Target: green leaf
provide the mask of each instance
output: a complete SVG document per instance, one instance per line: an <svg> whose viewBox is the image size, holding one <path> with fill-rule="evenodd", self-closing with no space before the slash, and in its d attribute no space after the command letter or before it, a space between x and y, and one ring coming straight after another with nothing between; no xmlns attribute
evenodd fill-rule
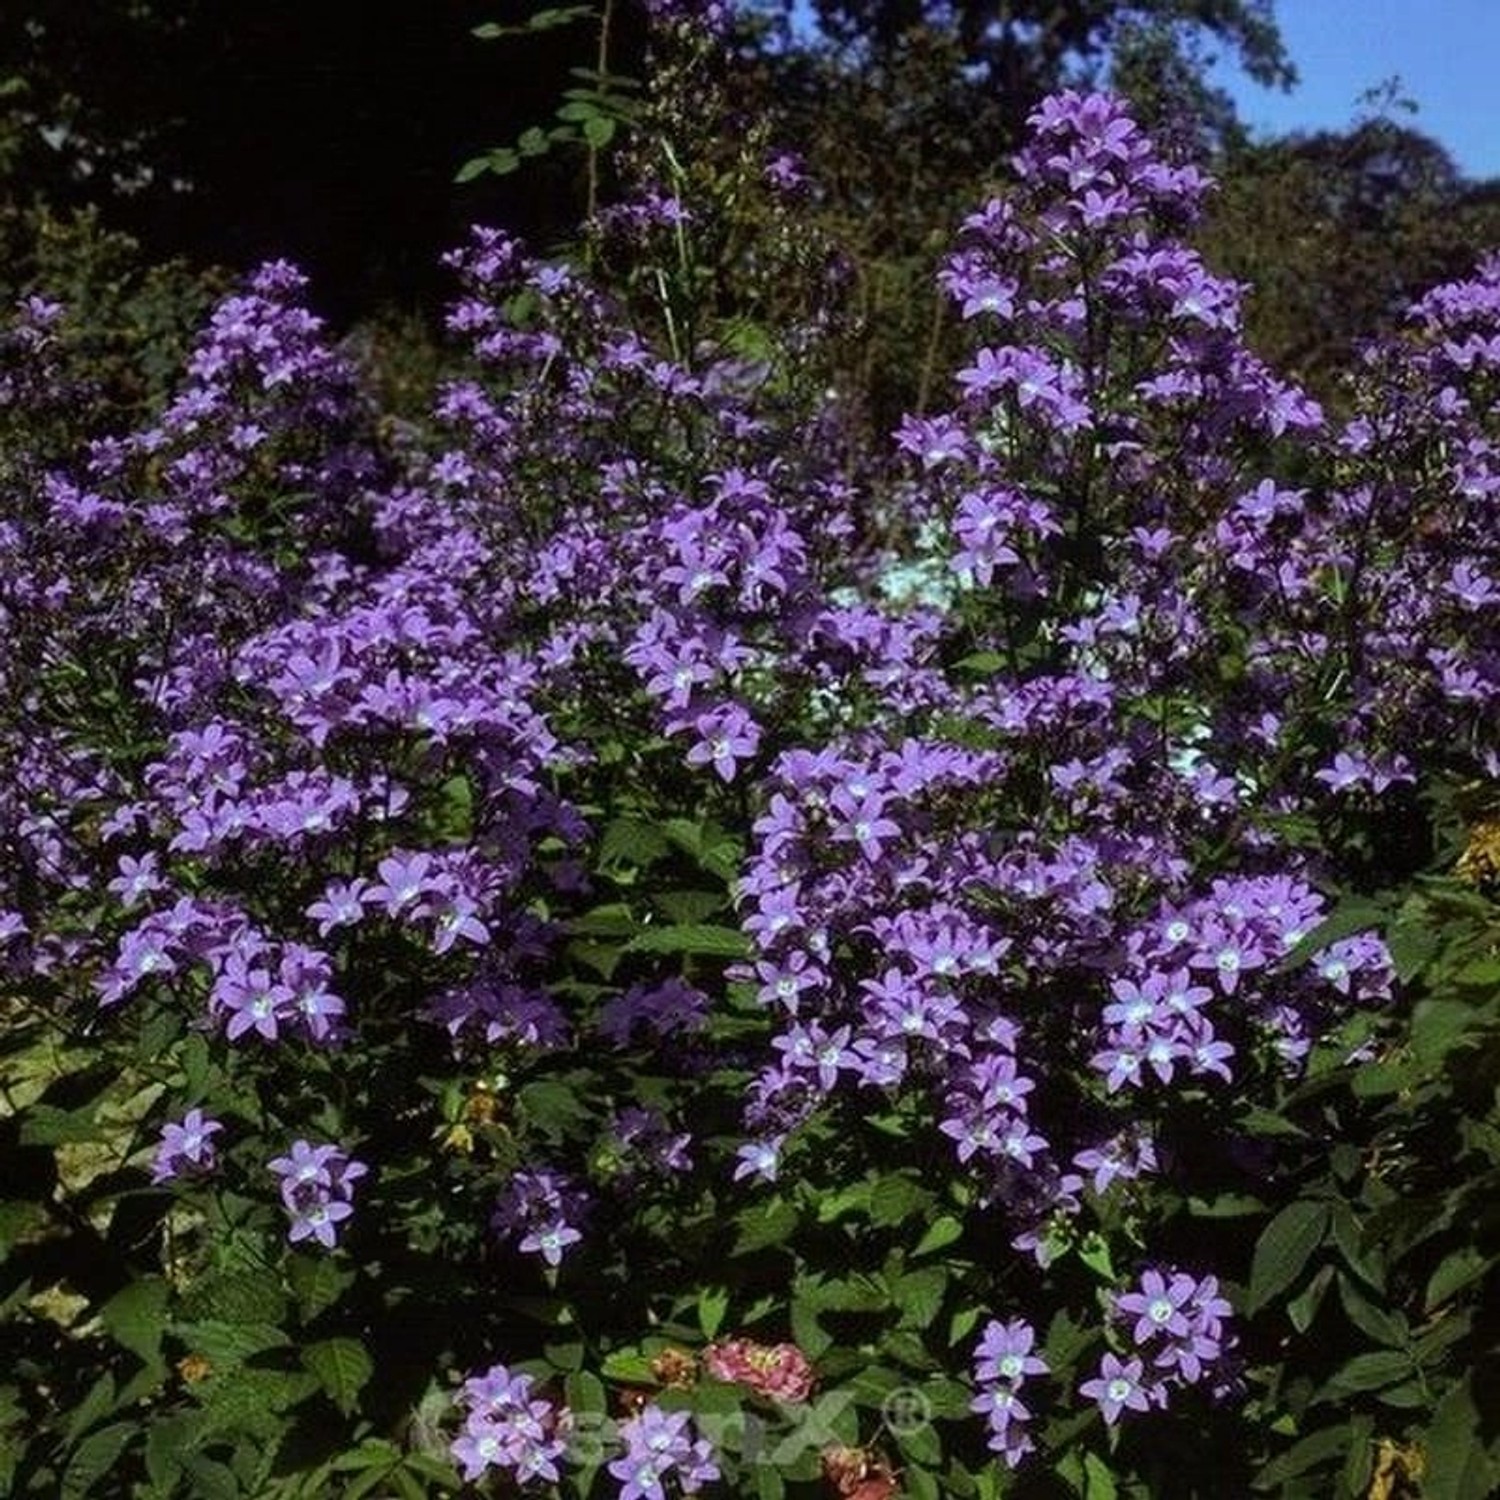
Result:
<svg viewBox="0 0 1500 1500"><path fill-rule="evenodd" d="M941 1463L942 1452L938 1434L931 1424L909 1426L901 1425L894 1434L897 1446L910 1465L934 1467Z"/></svg>
<svg viewBox="0 0 1500 1500"><path fill-rule="evenodd" d="M1436 1064L1462 1047L1478 1044L1482 1034L1477 1023L1483 1019L1472 1004L1459 999L1442 997L1431 997L1420 1000L1413 1010L1411 1025L1411 1044L1423 1060L1430 1064Z"/></svg>
<svg viewBox="0 0 1500 1500"><path fill-rule="evenodd" d="M591 147L598 149L607 145L615 135L618 123L612 118L605 116L594 116L582 122L583 135Z"/></svg>
<svg viewBox="0 0 1500 1500"><path fill-rule="evenodd" d="M753 1469L756 1500L784 1500L785 1490L783 1479L779 1470L768 1464L756 1464Z"/></svg>
<svg viewBox="0 0 1500 1500"><path fill-rule="evenodd" d="M95 1484L111 1473L124 1450L139 1433L141 1425L135 1421L126 1421L113 1424L89 1435L76 1448L63 1474L60 1493L63 1500L76 1500L89 1494Z"/></svg>
<svg viewBox="0 0 1500 1500"><path fill-rule="evenodd" d="M816 1211L818 1222L824 1224L836 1222L839 1218L854 1212L868 1212L873 1183L867 1179L854 1182L818 1196Z"/></svg>
<svg viewBox="0 0 1500 1500"><path fill-rule="evenodd" d="M202 1097L212 1066L212 1054L206 1038L200 1032L190 1032L181 1045L180 1056L186 1092L192 1098Z"/></svg>
<svg viewBox="0 0 1500 1500"><path fill-rule="evenodd" d="M574 1341L544 1345L544 1357L553 1369L562 1371L575 1372L582 1368L585 1352L583 1342Z"/></svg>
<svg viewBox="0 0 1500 1500"><path fill-rule="evenodd" d="M566 1403L569 1409L575 1412L604 1413L609 1405L606 1388L598 1377L588 1371L575 1371L565 1377L564 1384Z"/></svg>
<svg viewBox="0 0 1500 1500"><path fill-rule="evenodd" d="M97 1101L92 1102L74 1110L65 1110L52 1105L36 1103L22 1113L19 1140L21 1145L50 1145L88 1143L102 1139L102 1133L94 1118Z"/></svg>
<svg viewBox="0 0 1500 1500"><path fill-rule="evenodd" d="M1486 1254L1473 1245L1465 1245L1449 1253L1439 1264L1429 1279L1424 1297L1424 1310L1430 1313L1448 1301L1458 1292L1483 1275L1497 1263L1497 1257Z"/></svg>
<svg viewBox="0 0 1500 1500"><path fill-rule="evenodd" d="M916 1214L925 1214L932 1204L934 1193L908 1175L891 1173L880 1177L872 1184L869 1202L869 1214L871 1223L877 1226L893 1226Z"/></svg>
<svg viewBox="0 0 1500 1500"><path fill-rule="evenodd" d="M1082 1494L1083 1500L1117 1500L1119 1493L1114 1476L1106 1463L1095 1452L1085 1452L1083 1463L1083 1483Z"/></svg>
<svg viewBox="0 0 1500 1500"><path fill-rule="evenodd" d="M1333 1266L1324 1265L1314 1276L1303 1290L1287 1304L1287 1316L1299 1334L1305 1333L1315 1319L1335 1275Z"/></svg>
<svg viewBox="0 0 1500 1500"><path fill-rule="evenodd" d="M797 1346L811 1359L818 1360L834 1345L834 1337L818 1322L818 1310L803 1295L793 1295L789 1316L792 1337Z"/></svg>
<svg viewBox="0 0 1500 1500"><path fill-rule="evenodd" d="M373 1374L373 1362L362 1344L352 1338L338 1337L312 1344L302 1351L302 1363L345 1415L351 1415L356 1409L358 1395Z"/></svg>
<svg viewBox="0 0 1500 1500"><path fill-rule="evenodd" d="M696 861L700 867L726 881L731 880L737 875L742 855L740 844L721 827L712 821L701 824L692 820L677 818L665 822L664 830L670 841Z"/></svg>
<svg viewBox="0 0 1500 1500"><path fill-rule="evenodd" d="M920 1389L934 1417L946 1420L968 1420L971 1413L972 1388L963 1382L947 1378L938 1378L923 1383Z"/></svg>
<svg viewBox="0 0 1500 1500"><path fill-rule="evenodd" d="M191 1480L190 1492L194 1500L244 1500L244 1494L232 1469L226 1465L201 1453L189 1453L182 1456L181 1467Z"/></svg>
<svg viewBox="0 0 1500 1500"><path fill-rule="evenodd" d="M107 1370L93 1382L85 1395L67 1414L67 1425L64 1432L64 1441L70 1445L78 1441L88 1430L117 1409L118 1405L116 1381L112 1373Z"/></svg>
<svg viewBox="0 0 1500 1500"><path fill-rule="evenodd" d="M340 1266L331 1257L297 1254L291 1260L288 1273L301 1321L306 1325L334 1305L355 1280L354 1272Z"/></svg>
<svg viewBox="0 0 1500 1500"><path fill-rule="evenodd" d="M1374 1419L1368 1414L1358 1414L1349 1422L1346 1440L1346 1455L1341 1477L1348 1493L1355 1496L1364 1496L1373 1472L1376 1446L1373 1441Z"/></svg>
<svg viewBox="0 0 1500 1500"><path fill-rule="evenodd" d="M43 1228L47 1221L47 1211L41 1203L24 1200L7 1200L0 1203L0 1261L7 1257L12 1249L29 1235Z"/></svg>
<svg viewBox="0 0 1500 1500"><path fill-rule="evenodd" d="M1381 1350L1356 1356L1345 1363L1315 1399L1329 1399L1352 1393L1379 1390L1409 1377L1413 1371L1412 1359L1407 1353L1390 1350Z"/></svg>
<svg viewBox="0 0 1500 1500"><path fill-rule="evenodd" d="M949 1321L948 1340L951 1347L967 1339L984 1315L984 1308L970 1306L957 1310Z"/></svg>
<svg viewBox="0 0 1500 1500"><path fill-rule="evenodd" d="M622 863L643 867L651 865L663 857L670 848L668 839L656 824L639 818L623 816L614 819L606 826L600 840L598 857L600 865ZM558 112L568 118L567 107Z"/></svg>
<svg viewBox="0 0 1500 1500"><path fill-rule="evenodd" d="M1440 935L1429 923L1409 920L1403 915L1386 934L1386 942L1398 979L1404 984L1409 984L1426 968L1441 949Z"/></svg>
<svg viewBox="0 0 1500 1500"><path fill-rule="evenodd" d="M992 651L980 651L963 657L955 663L955 670L988 676L1004 670L1008 665L1007 660L1002 654Z"/></svg>
<svg viewBox="0 0 1500 1500"><path fill-rule="evenodd" d="M1469 960L1452 975L1452 982L1464 988L1482 988L1488 990L1500 987L1500 957L1481 956Z"/></svg>
<svg viewBox="0 0 1500 1500"><path fill-rule="evenodd" d="M1490 1500L1500 1485L1500 1471L1485 1423L1473 1397L1472 1375L1467 1375L1443 1395L1421 1440L1427 1461L1422 1477L1422 1500Z"/></svg>
<svg viewBox="0 0 1500 1500"><path fill-rule="evenodd" d="M1267 1206L1260 1198L1245 1194L1227 1193L1208 1199L1193 1197L1188 1199L1187 1209L1190 1216L1206 1218L1229 1218L1255 1216L1265 1212Z"/></svg>
<svg viewBox="0 0 1500 1500"><path fill-rule="evenodd" d="M432 1454L419 1451L406 1453L403 1460L404 1467L415 1476L441 1487L440 1493L457 1491L461 1488L462 1482L454 1465L444 1461ZM569 1405L574 1410L584 1409L569 1397ZM586 1487L580 1485L580 1493L586 1493Z"/></svg>
<svg viewBox="0 0 1500 1500"><path fill-rule="evenodd" d="M706 924L684 924L641 930L626 946L626 951L736 958L745 957L749 952L748 940L740 929Z"/></svg>
<svg viewBox="0 0 1500 1500"><path fill-rule="evenodd" d="M1315 1468L1343 1457L1349 1437L1348 1425L1341 1423L1336 1426L1321 1429L1303 1437L1289 1449L1265 1465L1256 1476L1253 1482L1256 1489L1272 1489Z"/></svg>
<svg viewBox="0 0 1500 1500"><path fill-rule="evenodd" d="M940 1266L931 1266L901 1275L891 1288L891 1300L900 1313L899 1326L903 1328L925 1329L931 1325L940 1310L948 1285L948 1272Z"/></svg>
<svg viewBox="0 0 1500 1500"><path fill-rule="evenodd" d="M956 1242L964 1232L964 1223L954 1215L944 1213L931 1223L911 1252L914 1258L938 1251Z"/></svg>
<svg viewBox="0 0 1500 1500"><path fill-rule="evenodd" d="M374 1468L389 1468L401 1460L401 1449L387 1439L372 1436L366 1438L355 1447L342 1452L331 1461L331 1468L337 1472L359 1472Z"/></svg>
<svg viewBox="0 0 1500 1500"><path fill-rule="evenodd" d="M620 901L598 906L574 918L565 925L569 935L592 937L627 939L637 933L641 925L640 920L628 905Z"/></svg>
<svg viewBox="0 0 1500 1500"><path fill-rule="evenodd" d="M269 1271L247 1270L228 1270L209 1274L193 1284L184 1296L182 1308L183 1316L190 1320L209 1320L225 1323L277 1323L285 1317L287 1298L279 1277Z"/></svg>
<svg viewBox="0 0 1500 1500"><path fill-rule="evenodd" d="M902 1472L903 1491L910 1495L910 1500L938 1500L941 1493L937 1477L926 1468L913 1465Z"/></svg>
<svg viewBox="0 0 1500 1500"><path fill-rule="evenodd" d="M152 1418L148 1425L145 1456L147 1474L156 1490L170 1493L182 1468L183 1457L192 1450L207 1427L202 1411L190 1410Z"/></svg>
<svg viewBox="0 0 1500 1500"><path fill-rule="evenodd" d="M522 23L485 22L472 28L470 34L478 39L487 41L564 27L576 21L593 17L596 13L594 7L587 5L551 7L538 11Z"/></svg>
<svg viewBox="0 0 1500 1500"><path fill-rule="evenodd" d="M393 1491L398 1487L396 1477L402 1465L399 1454L383 1466L369 1468L358 1475L347 1484L342 1493L342 1500L362 1500L379 1486L391 1485L384 1493L387 1500L393 1500Z"/></svg>
<svg viewBox="0 0 1500 1500"><path fill-rule="evenodd" d="M641 1352L633 1350L619 1350L606 1355L600 1366L601 1373L608 1380L630 1385L655 1385L656 1378L652 1371L650 1358Z"/></svg>
<svg viewBox="0 0 1500 1500"><path fill-rule="evenodd" d="M535 1080L518 1090L517 1097L521 1112L528 1122L551 1139L558 1139L591 1119L586 1102L586 1094L571 1082L553 1078Z"/></svg>
<svg viewBox="0 0 1500 1500"><path fill-rule="evenodd" d="M699 1326L705 1338L712 1341L721 1326L729 1305L729 1294L723 1287L713 1286L701 1291L697 1300L697 1314Z"/></svg>
<svg viewBox="0 0 1500 1500"><path fill-rule="evenodd" d="M1286 1206L1269 1223L1257 1242L1253 1257L1245 1310L1253 1314L1290 1286L1300 1275L1314 1251L1322 1244L1329 1227L1329 1209L1326 1203L1307 1200L1299 1200Z"/></svg>
<svg viewBox="0 0 1500 1500"><path fill-rule="evenodd" d="M1347 1204L1340 1202L1332 1205L1330 1211L1330 1225L1333 1240L1346 1264L1369 1285L1377 1290L1383 1289L1384 1276L1377 1252L1373 1247L1367 1248L1367 1236L1362 1233L1361 1228Z"/></svg>
<svg viewBox="0 0 1500 1500"><path fill-rule="evenodd" d="M1259 1106L1253 1106L1242 1113L1239 1124L1250 1134L1265 1138L1302 1138L1307 1135L1303 1129L1281 1115Z"/></svg>
<svg viewBox="0 0 1500 1500"><path fill-rule="evenodd" d="M314 1393L318 1381L304 1372L239 1366L204 1383L198 1389L211 1434L242 1435L264 1442L275 1438L284 1425L280 1412Z"/></svg>
<svg viewBox="0 0 1500 1500"><path fill-rule="evenodd" d="M1116 1282L1117 1278L1113 1265L1111 1249L1108 1240L1096 1232L1090 1232L1080 1240L1077 1250L1080 1261L1104 1281L1110 1283Z"/></svg>
<svg viewBox="0 0 1500 1500"><path fill-rule="evenodd" d="M270 1349L286 1346L291 1341L282 1329L271 1324L231 1323L214 1320L206 1321L174 1324L173 1333L187 1345L189 1349L206 1357L212 1365L220 1367L234 1365Z"/></svg>
<svg viewBox="0 0 1500 1500"><path fill-rule="evenodd" d="M1404 1316L1398 1311L1388 1312L1372 1303L1349 1278L1341 1273L1338 1278L1340 1299L1346 1314L1354 1325L1375 1341L1393 1349L1406 1349L1409 1343L1409 1333Z"/></svg>
<svg viewBox="0 0 1500 1500"><path fill-rule="evenodd" d="M166 1313L170 1292L167 1282L159 1278L143 1278L124 1287L101 1308L100 1316L105 1328L118 1343L144 1361L150 1362L158 1352L167 1322Z"/></svg>
<svg viewBox="0 0 1500 1500"><path fill-rule="evenodd" d="M528 29L534 31L548 30L568 25L578 20L593 18L596 13L596 7L589 5L574 5L574 6L546 8L533 14L526 24Z"/></svg>
<svg viewBox="0 0 1500 1500"><path fill-rule="evenodd" d="M700 924L723 910L728 903L723 889L715 891L687 890L662 891L654 897L654 905L671 923L686 925Z"/></svg>

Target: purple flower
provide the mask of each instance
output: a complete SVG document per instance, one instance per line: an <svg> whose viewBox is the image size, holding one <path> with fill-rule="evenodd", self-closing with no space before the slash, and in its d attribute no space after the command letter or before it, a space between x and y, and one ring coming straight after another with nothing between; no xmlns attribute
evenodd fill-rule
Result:
<svg viewBox="0 0 1500 1500"><path fill-rule="evenodd" d="M1226 1325L1232 1309L1219 1294L1217 1280L1210 1276L1199 1279L1180 1271L1145 1271L1136 1290L1115 1297L1114 1311L1116 1319L1134 1320L1130 1335L1144 1356L1149 1356L1167 1384L1193 1384L1201 1381L1207 1368L1219 1365L1234 1340ZM1154 1399L1165 1400L1166 1384L1160 1384L1151 1391Z"/></svg>
<svg viewBox="0 0 1500 1500"><path fill-rule="evenodd" d="M524 1253L540 1255L550 1267L558 1266L570 1246L581 1242L582 1234L574 1222L583 1219L588 1205L586 1196L566 1175L544 1169L522 1169L514 1173L496 1205L491 1221L494 1228L514 1239Z"/></svg>
<svg viewBox="0 0 1500 1500"><path fill-rule="evenodd" d="M336 1245L340 1224L352 1215L353 1184L368 1174L369 1168L334 1144L314 1144L301 1138L293 1143L287 1155L268 1162L269 1170L281 1179L280 1194L290 1221L288 1237L293 1244L311 1237L327 1249Z"/></svg>
<svg viewBox="0 0 1500 1500"><path fill-rule="evenodd" d="M180 1122L165 1124L153 1165L152 1182L159 1185L175 1178L202 1176L212 1172L217 1164L216 1152L211 1137L224 1128L221 1122L206 1117L196 1108L189 1111Z"/></svg>
<svg viewBox="0 0 1500 1500"><path fill-rule="evenodd" d="M281 1027L291 1021L295 1015L293 992L273 975L269 969L235 951L226 960L214 984L211 998L214 1005L229 1016L225 1034L232 1042L252 1030L266 1040L276 1041Z"/></svg>
<svg viewBox="0 0 1500 1500"><path fill-rule="evenodd" d="M760 740L760 728L747 712L737 704L727 704L707 710L693 719L692 728L699 738L687 754L687 762L692 765L711 764L721 779L727 782L733 780L740 762L751 759L756 753Z"/></svg>
<svg viewBox="0 0 1500 1500"><path fill-rule="evenodd" d="M450 1451L463 1470L465 1481L477 1481L491 1468L506 1470L518 1485L538 1478L554 1485L560 1481L559 1461L565 1456L572 1418L567 1408L533 1395L531 1376L511 1372L503 1365L498 1365L465 1381L455 1401L468 1410L462 1431L450 1446Z"/></svg>
<svg viewBox="0 0 1500 1500"><path fill-rule="evenodd" d="M1042 1359L1031 1352L1035 1341L1035 1330L1023 1319L1014 1319L1004 1324L992 1319L987 1323L975 1352L974 1375L980 1383L1003 1381L1015 1386L1030 1376L1047 1373L1048 1367Z"/></svg>
<svg viewBox="0 0 1500 1500"><path fill-rule="evenodd" d="M1098 1405L1107 1424L1115 1425L1124 1410L1146 1411L1150 1409L1151 1401L1144 1383L1143 1364L1139 1358L1122 1361L1111 1353L1104 1353L1098 1376L1079 1385L1080 1394L1094 1400Z"/></svg>
<svg viewBox="0 0 1500 1500"><path fill-rule="evenodd" d="M123 905L128 909L134 906L146 895L164 889L165 883L161 877L156 854L148 852L138 860L127 855L119 859L117 877L106 887L119 897Z"/></svg>
<svg viewBox="0 0 1500 1500"><path fill-rule="evenodd" d="M369 888L369 882L360 877L350 882L334 881L327 886L322 897L307 907L306 915L318 922L319 936L326 937L336 928L353 925L360 921L364 911L365 895Z"/></svg>
<svg viewBox="0 0 1500 1500"><path fill-rule="evenodd" d="M1158 1334L1179 1336L1187 1333L1189 1325L1181 1309L1197 1287L1192 1278L1179 1274L1168 1281L1156 1270L1144 1272L1139 1291L1119 1296L1115 1302L1116 1311L1137 1317L1132 1336L1138 1346Z"/></svg>
<svg viewBox="0 0 1500 1500"><path fill-rule="evenodd" d="M783 1143L779 1137L767 1140L757 1140L744 1143L736 1148L737 1164L733 1174L733 1180L738 1181L750 1176L762 1182L776 1182Z"/></svg>
<svg viewBox="0 0 1500 1500"><path fill-rule="evenodd" d="M379 879L363 892L361 898L365 903L383 908L392 917L407 909L419 906L434 889L440 878L430 853L420 852L395 853L381 860L378 866Z"/></svg>
<svg viewBox="0 0 1500 1500"><path fill-rule="evenodd" d="M621 1482L618 1500L665 1500L666 1492L663 1481L671 1477L684 1493L694 1493L708 1482L721 1476L708 1441L693 1434L689 1412L667 1412L650 1402L635 1416L620 1425L620 1435L626 1446L625 1454L609 1463L608 1472Z"/></svg>

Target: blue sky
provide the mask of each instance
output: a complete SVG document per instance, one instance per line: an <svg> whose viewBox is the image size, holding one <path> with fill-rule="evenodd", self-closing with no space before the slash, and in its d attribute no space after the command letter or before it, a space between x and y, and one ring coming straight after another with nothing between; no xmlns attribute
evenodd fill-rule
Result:
<svg viewBox="0 0 1500 1500"><path fill-rule="evenodd" d="M1260 88L1227 62L1215 69L1216 80L1231 92L1247 125L1267 134L1348 127L1361 112L1359 95L1397 74L1404 94L1420 106L1415 116L1396 111L1393 117L1442 142L1466 176L1500 178L1500 0L1276 0L1275 16L1301 81L1291 94Z"/></svg>

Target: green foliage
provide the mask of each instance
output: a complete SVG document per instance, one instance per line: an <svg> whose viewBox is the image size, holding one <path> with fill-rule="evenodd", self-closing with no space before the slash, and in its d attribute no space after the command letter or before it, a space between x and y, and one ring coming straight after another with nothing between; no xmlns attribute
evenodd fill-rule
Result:
<svg viewBox="0 0 1500 1500"><path fill-rule="evenodd" d="M1292 371L1324 399L1345 400L1341 379L1360 340L1390 329L1410 297L1433 284L1466 274L1479 251L1500 241L1500 208L1489 185L1466 183L1440 144L1410 126L1377 116L1340 133L1324 132L1234 148L1219 171L1223 186L1200 237L1206 255L1217 267L1255 287L1248 308L1248 329L1257 348L1278 367Z"/></svg>
<svg viewBox="0 0 1500 1500"><path fill-rule="evenodd" d="M70 372L94 395L87 415L91 430L101 432L129 425L160 405L178 374L213 302L227 290L230 278L222 271L196 271L180 261L153 264L130 235L107 228L97 208L58 213L43 204L0 204L0 304L8 307L26 295L43 294L62 302L69 313L60 333ZM59 454L77 440L84 412L60 413L56 438ZM5 432L6 412L0 410L0 466L7 450L18 451L19 443ZM28 429L26 436L33 449L47 436Z"/></svg>
<svg viewBox="0 0 1500 1500"><path fill-rule="evenodd" d="M1421 1493L1481 1500L1500 1482L1500 1409L1494 1405L1500 1219L1493 1194L1500 1179L1500 1133L1495 1126L1500 1057L1500 906L1450 876L1428 875L1384 894L1382 927L1412 999L1408 1012L1384 1018L1351 1059L1337 1039L1316 1051L1308 1078L1286 1098L1283 1117L1299 1131L1278 1145L1277 1183L1292 1197L1264 1223L1254 1248L1246 1304L1266 1330L1263 1356L1251 1379L1263 1391L1263 1421L1291 1441L1268 1447L1256 1489L1282 1497L1365 1496L1381 1463L1389 1486L1421 1475ZM1354 897L1346 908L1361 927L1369 923L1370 902ZM1277 1323L1303 1337L1277 1344Z"/></svg>
<svg viewBox="0 0 1500 1500"><path fill-rule="evenodd" d="M519 38L591 22L597 39L594 67L573 67L569 72L578 82L565 90L550 127L528 126L510 146L494 148L463 163L454 180L462 185L488 173L501 177L517 171L527 162L559 148L581 148L586 156L589 179L589 213L598 205L599 155L620 133L640 123L639 81L610 71L611 29L615 0L602 0L598 8L590 4L537 10L523 24L486 23L474 28L473 35L483 41Z"/></svg>

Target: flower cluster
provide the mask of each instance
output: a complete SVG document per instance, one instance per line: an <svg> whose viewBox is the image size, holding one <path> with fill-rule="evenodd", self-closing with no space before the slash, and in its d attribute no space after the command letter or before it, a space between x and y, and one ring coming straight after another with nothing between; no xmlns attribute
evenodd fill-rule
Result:
<svg viewBox="0 0 1500 1500"><path fill-rule="evenodd" d="M583 1239L579 1223L587 1212L588 1195L566 1175L544 1169L525 1169L514 1172L492 1214L492 1227L515 1243L522 1252L538 1255L551 1267L559 1265L568 1248Z"/></svg>
<svg viewBox="0 0 1500 1500"><path fill-rule="evenodd" d="M211 1173L217 1167L217 1152L212 1137L224 1128L222 1122L204 1116L201 1110L195 1108L187 1112L180 1122L170 1122L163 1127L160 1142L153 1162L152 1183L161 1184L180 1178L191 1179Z"/></svg>
<svg viewBox="0 0 1500 1500"><path fill-rule="evenodd" d="M518 1485L537 1478L556 1483L560 1478L558 1463L566 1453L572 1418L567 1408L533 1394L533 1379L499 1364L465 1381L456 1399L467 1412L460 1435L451 1443L451 1452L462 1468L465 1479L472 1482L492 1469L505 1470Z"/></svg>
<svg viewBox="0 0 1500 1500"><path fill-rule="evenodd" d="M1114 1317L1119 1326L1129 1326L1129 1336L1136 1353L1125 1360L1106 1352L1097 1377L1080 1385L1080 1393L1096 1401L1107 1423L1116 1423L1125 1409L1141 1411L1166 1407L1172 1388L1194 1385L1219 1375L1234 1340L1225 1325L1232 1311L1212 1275L1199 1279L1178 1270L1163 1272L1152 1269L1144 1272L1136 1289L1114 1298Z"/></svg>
<svg viewBox="0 0 1500 1500"><path fill-rule="evenodd" d="M764 1397L785 1402L801 1402L809 1399L815 1380L814 1371L805 1354L794 1344L765 1345L746 1338L736 1338L712 1343L703 1352L703 1369L715 1379L742 1385Z"/></svg>
<svg viewBox="0 0 1500 1500"><path fill-rule="evenodd" d="M633 1417L621 1424L620 1433L627 1450L607 1466L610 1474L621 1481L618 1500L666 1500L668 1479L682 1492L690 1495L721 1475L708 1440L694 1436L691 1414L682 1411L668 1412L649 1402Z"/></svg>
<svg viewBox="0 0 1500 1500"><path fill-rule="evenodd" d="M300 1139L294 1142L286 1156L273 1159L267 1166L280 1180L280 1197L290 1220L288 1238L293 1244L311 1238L327 1249L335 1247L342 1223L353 1215L353 1184L368 1174L369 1167L332 1144L314 1144Z"/></svg>
<svg viewBox="0 0 1500 1500"><path fill-rule="evenodd" d="M969 1408L985 1417L990 1431L989 1446L1013 1469L1036 1445L1024 1428L1032 1413L1018 1394L1028 1378L1048 1373L1048 1366L1040 1356L1032 1352L1036 1331L1021 1318L1005 1323L992 1319L984 1330L974 1358L974 1379L979 1389Z"/></svg>
<svg viewBox="0 0 1500 1500"><path fill-rule="evenodd" d="M1162 154L1113 97L1066 92L1038 109L1010 191L969 216L942 276L970 338L948 407L905 419L890 453L864 451L837 399L810 406L725 354L657 337L605 288L482 228L449 261L462 285L448 324L468 352L421 434L388 440L283 263L265 267L216 311L181 384L148 426L69 453L0 452L0 845L0 958L7 984L62 1015L97 1006L101 1031L190 1038L293 1139L307 1129L308 1069L339 1080L318 1130L386 1145L432 1105L433 1077L507 1076L480 1149L449 1155L422 1229L454 1212L482 1221L549 1278L574 1251L632 1275L649 1210L702 1189L726 1219L782 1174L848 1177L897 1150L949 1162L963 1199L1034 1265L1037 1303L985 1328L974 1371L992 1449L1013 1465L1032 1447L1026 1381L1050 1372L1032 1345L1068 1293L1056 1261L1129 1221L1151 1242L1154 1183L1178 1168L1206 1095L1227 1120L1264 1107L1356 1007L1375 1013L1396 994L1393 958L1375 933L1354 932L1305 955L1333 884L1445 774L1500 774L1492 727L1500 680L1500 586L1492 545L1500 450L1493 420L1500 258L1422 300L1402 335L1370 348L1341 425L1245 347L1238 286L1215 277L1181 238L1209 185ZM1229 1309L1213 1277L1160 1269L1116 1300L1100 1371L1078 1388L1111 1422L1221 1374ZM463 1470L555 1482L567 1414L500 1365L467 1386ZM334 1246L366 1166L336 1146L299 1140L271 1164L294 1241ZM624 1500L698 1488L718 1471L684 1416L648 1406L625 1426ZM28 302L0 346L4 433L64 410L52 303ZM801 1350L730 1338L703 1355L709 1374L780 1401L806 1401L814 1374ZM163 1129L151 1177L184 1184L214 1168L216 1123L195 1109ZM653 190L615 224L690 234L695 205ZM1352 835L1315 852L1294 832L1311 824Z"/></svg>

